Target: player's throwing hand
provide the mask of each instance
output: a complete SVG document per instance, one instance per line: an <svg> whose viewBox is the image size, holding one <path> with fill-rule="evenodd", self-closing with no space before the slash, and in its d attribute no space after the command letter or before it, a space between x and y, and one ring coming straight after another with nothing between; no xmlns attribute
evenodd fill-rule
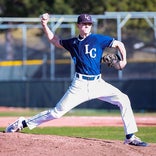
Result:
<svg viewBox="0 0 156 156"><path fill-rule="evenodd" d="M49 14L48 13L44 13L41 17L41 23L43 26L47 24L49 21Z"/></svg>

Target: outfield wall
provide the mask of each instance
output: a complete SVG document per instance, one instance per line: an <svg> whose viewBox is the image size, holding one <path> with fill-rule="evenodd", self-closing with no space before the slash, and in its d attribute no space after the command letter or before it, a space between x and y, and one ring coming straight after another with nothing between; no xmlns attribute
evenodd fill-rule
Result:
<svg viewBox="0 0 156 156"><path fill-rule="evenodd" d="M40 108L54 107L55 105L63 95L68 88L70 84L70 81L0 81L0 106L21 107L31 107L35 108L42 107ZM108 81L112 84L117 87L121 90L128 95L131 101L133 109L137 111L156 111L156 79L151 79L147 80L136 80ZM86 102L77 107L78 108L87 108L108 109L117 109L117 107L100 101L98 100L91 100L93 101Z"/></svg>

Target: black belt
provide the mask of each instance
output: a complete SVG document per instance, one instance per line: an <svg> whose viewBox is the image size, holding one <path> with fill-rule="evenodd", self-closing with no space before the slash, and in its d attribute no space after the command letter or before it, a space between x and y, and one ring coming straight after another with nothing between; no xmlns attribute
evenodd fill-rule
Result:
<svg viewBox="0 0 156 156"><path fill-rule="evenodd" d="M89 76L81 75L77 73L76 72L76 77L79 78L81 78L85 80L91 80L91 81L96 79L96 80L100 78L100 75L94 76Z"/></svg>

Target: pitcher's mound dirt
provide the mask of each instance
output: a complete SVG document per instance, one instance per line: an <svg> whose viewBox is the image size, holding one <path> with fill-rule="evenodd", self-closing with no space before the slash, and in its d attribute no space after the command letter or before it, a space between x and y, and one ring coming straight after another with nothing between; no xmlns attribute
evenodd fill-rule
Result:
<svg viewBox="0 0 156 156"><path fill-rule="evenodd" d="M155 156L155 154L156 144L151 144L147 147L138 147L126 145L124 145L122 141L113 141L98 139L79 138L69 137L60 136L48 135L37 135L33 134L15 133L0 133L0 155L5 156L40 156L38 155L45 156L120 156Z"/></svg>

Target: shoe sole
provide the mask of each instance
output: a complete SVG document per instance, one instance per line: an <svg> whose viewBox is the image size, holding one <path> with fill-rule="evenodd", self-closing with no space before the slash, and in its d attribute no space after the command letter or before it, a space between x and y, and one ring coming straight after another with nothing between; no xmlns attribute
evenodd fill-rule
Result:
<svg viewBox="0 0 156 156"><path fill-rule="evenodd" d="M134 146L138 146L147 147L148 145L148 144L144 142L142 142L138 144L130 143L128 144Z"/></svg>

